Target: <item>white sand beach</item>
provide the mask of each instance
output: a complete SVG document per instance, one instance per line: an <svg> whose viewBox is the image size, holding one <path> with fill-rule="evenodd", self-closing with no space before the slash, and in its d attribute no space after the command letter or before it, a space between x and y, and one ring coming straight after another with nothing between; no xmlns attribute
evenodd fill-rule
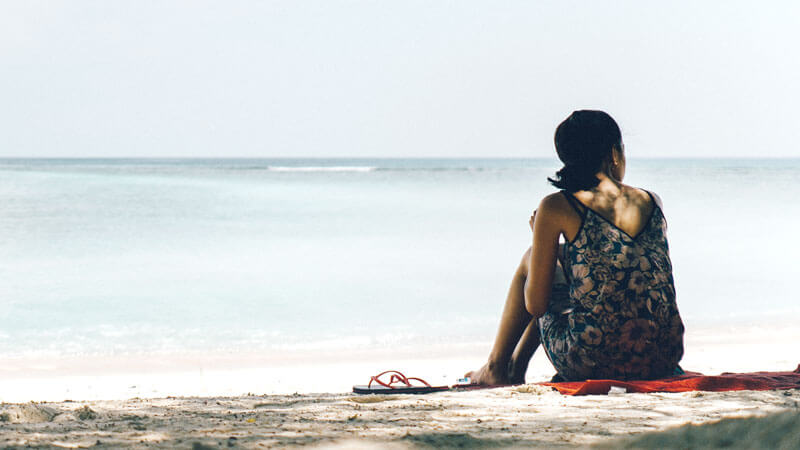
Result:
<svg viewBox="0 0 800 450"><path fill-rule="evenodd" d="M643 435L688 425L709 424L728 418L760 417L799 409L799 390L758 392L623 394L576 397L563 396L548 388L533 384L488 390L400 396L359 396L348 392L353 384L365 383L371 374L390 368L426 378L433 384L449 384L464 371L480 363L484 355L482 346L439 347L432 345L424 352L411 348L380 352L349 352L349 358L331 352L282 354L212 354L154 355L53 358L48 361L4 360L2 366L0 420L0 446L110 447L129 446L163 447L222 446L261 447L315 445L351 447L355 445L434 446L554 446L577 447L614 443L623 438L655 439ZM715 327L688 333L684 368L714 375L723 371L792 370L797 366L794 329L788 326L742 327L729 332ZM553 371L542 355L536 355L528 375L528 383L546 381ZM770 418L778 428L796 426L796 416ZM675 445L703 431L671 431ZM702 439L716 438L716 431Z"/></svg>
<svg viewBox="0 0 800 450"><path fill-rule="evenodd" d="M656 394L617 394L606 396L568 397L538 385L523 385L518 387L466 392L450 392L426 395L360 396L350 394L250 395L231 397L178 397L108 401L5 404L0 407L0 446L108 447L131 446L197 448L202 444L214 448L230 446L261 447L316 445L351 447L358 444L369 447L391 444L401 448L418 446L473 447L497 446L578 447L614 442L619 439L690 424L708 424L727 418L762 416L789 410L795 411L793 424L797 425L800 391ZM696 447L712 446L709 440Z"/></svg>

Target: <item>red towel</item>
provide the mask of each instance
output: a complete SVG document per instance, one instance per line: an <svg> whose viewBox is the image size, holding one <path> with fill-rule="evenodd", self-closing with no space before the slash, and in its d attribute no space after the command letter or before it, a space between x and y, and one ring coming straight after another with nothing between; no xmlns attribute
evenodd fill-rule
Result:
<svg viewBox="0 0 800 450"><path fill-rule="evenodd" d="M694 372L687 372L683 375L657 380L638 380L628 381L606 380L589 380L577 382L538 383L547 386L551 386L564 395L577 395L608 394L612 387L624 388L629 393L706 391L770 390L791 389L800 388L800 364L796 370L792 372L723 373L717 376L707 376Z"/></svg>

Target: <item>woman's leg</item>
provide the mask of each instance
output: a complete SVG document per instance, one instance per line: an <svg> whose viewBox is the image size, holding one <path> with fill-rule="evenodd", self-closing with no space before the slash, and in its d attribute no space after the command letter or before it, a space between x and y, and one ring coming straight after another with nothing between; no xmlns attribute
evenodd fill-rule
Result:
<svg viewBox="0 0 800 450"><path fill-rule="evenodd" d="M525 375L530 361L541 342L541 337L538 319L532 319L528 325L518 343L511 358L509 366L509 374L512 382L521 384L525 382ZM556 286L566 286L567 282L562 265L560 257L556 260L556 268L554 274L553 287L554 291L551 295L551 302L554 298ZM559 247L558 255L564 255L564 250L563 243Z"/></svg>
<svg viewBox="0 0 800 450"><path fill-rule="evenodd" d="M538 320L532 319L529 323L517 345L509 363L509 376L513 384L525 384L525 376L529 363L540 343L540 330L538 324Z"/></svg>
<svg viewBox="0 0 800 450"><path fill-rule="evenodd" d="M506 300L495 342L488 361L481 369L466 373L473 383L484 384L501 384L524 383L524 370L539 344L539 331L536 322L528 312L525 306L524 289L527 276L531 249L529 248L525 253L513 277Z"/></svg>

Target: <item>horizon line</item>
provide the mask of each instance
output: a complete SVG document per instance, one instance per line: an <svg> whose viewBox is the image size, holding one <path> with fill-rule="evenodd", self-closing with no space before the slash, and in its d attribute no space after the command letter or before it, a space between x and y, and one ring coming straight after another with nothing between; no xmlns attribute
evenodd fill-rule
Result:
<svg viewBox="0 0 800 450"><path fill-rule="evenodd" d="M211 160L230 160L283 159L334 160L339 159L344 160L351 159L397 160L404 159L429 160L439 159L443 160L494 159L498 160L507 159L552 160L558 160L557 156L548 157L544 156L0 156L0 160L88 160L104 159L109 160ZM754 160L781 160L800 159L800 156L720 156L646 156L627 158L633 160L666 160L687 159L704 160L727 159Z"/></svg>

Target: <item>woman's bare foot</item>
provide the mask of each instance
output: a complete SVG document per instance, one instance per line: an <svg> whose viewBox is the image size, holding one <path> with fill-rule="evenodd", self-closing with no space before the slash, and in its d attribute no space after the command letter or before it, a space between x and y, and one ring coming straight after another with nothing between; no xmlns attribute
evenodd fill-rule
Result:
<svg viewBox="0 0 800 450"><path fill-rule="evenodd" d="M465 377L470 377L471 384L488 385L497 385L516 384L510 379L507 368L504 370L499 370L497 366L488 361L483 367L475 371L466 372Z"/></svg>

